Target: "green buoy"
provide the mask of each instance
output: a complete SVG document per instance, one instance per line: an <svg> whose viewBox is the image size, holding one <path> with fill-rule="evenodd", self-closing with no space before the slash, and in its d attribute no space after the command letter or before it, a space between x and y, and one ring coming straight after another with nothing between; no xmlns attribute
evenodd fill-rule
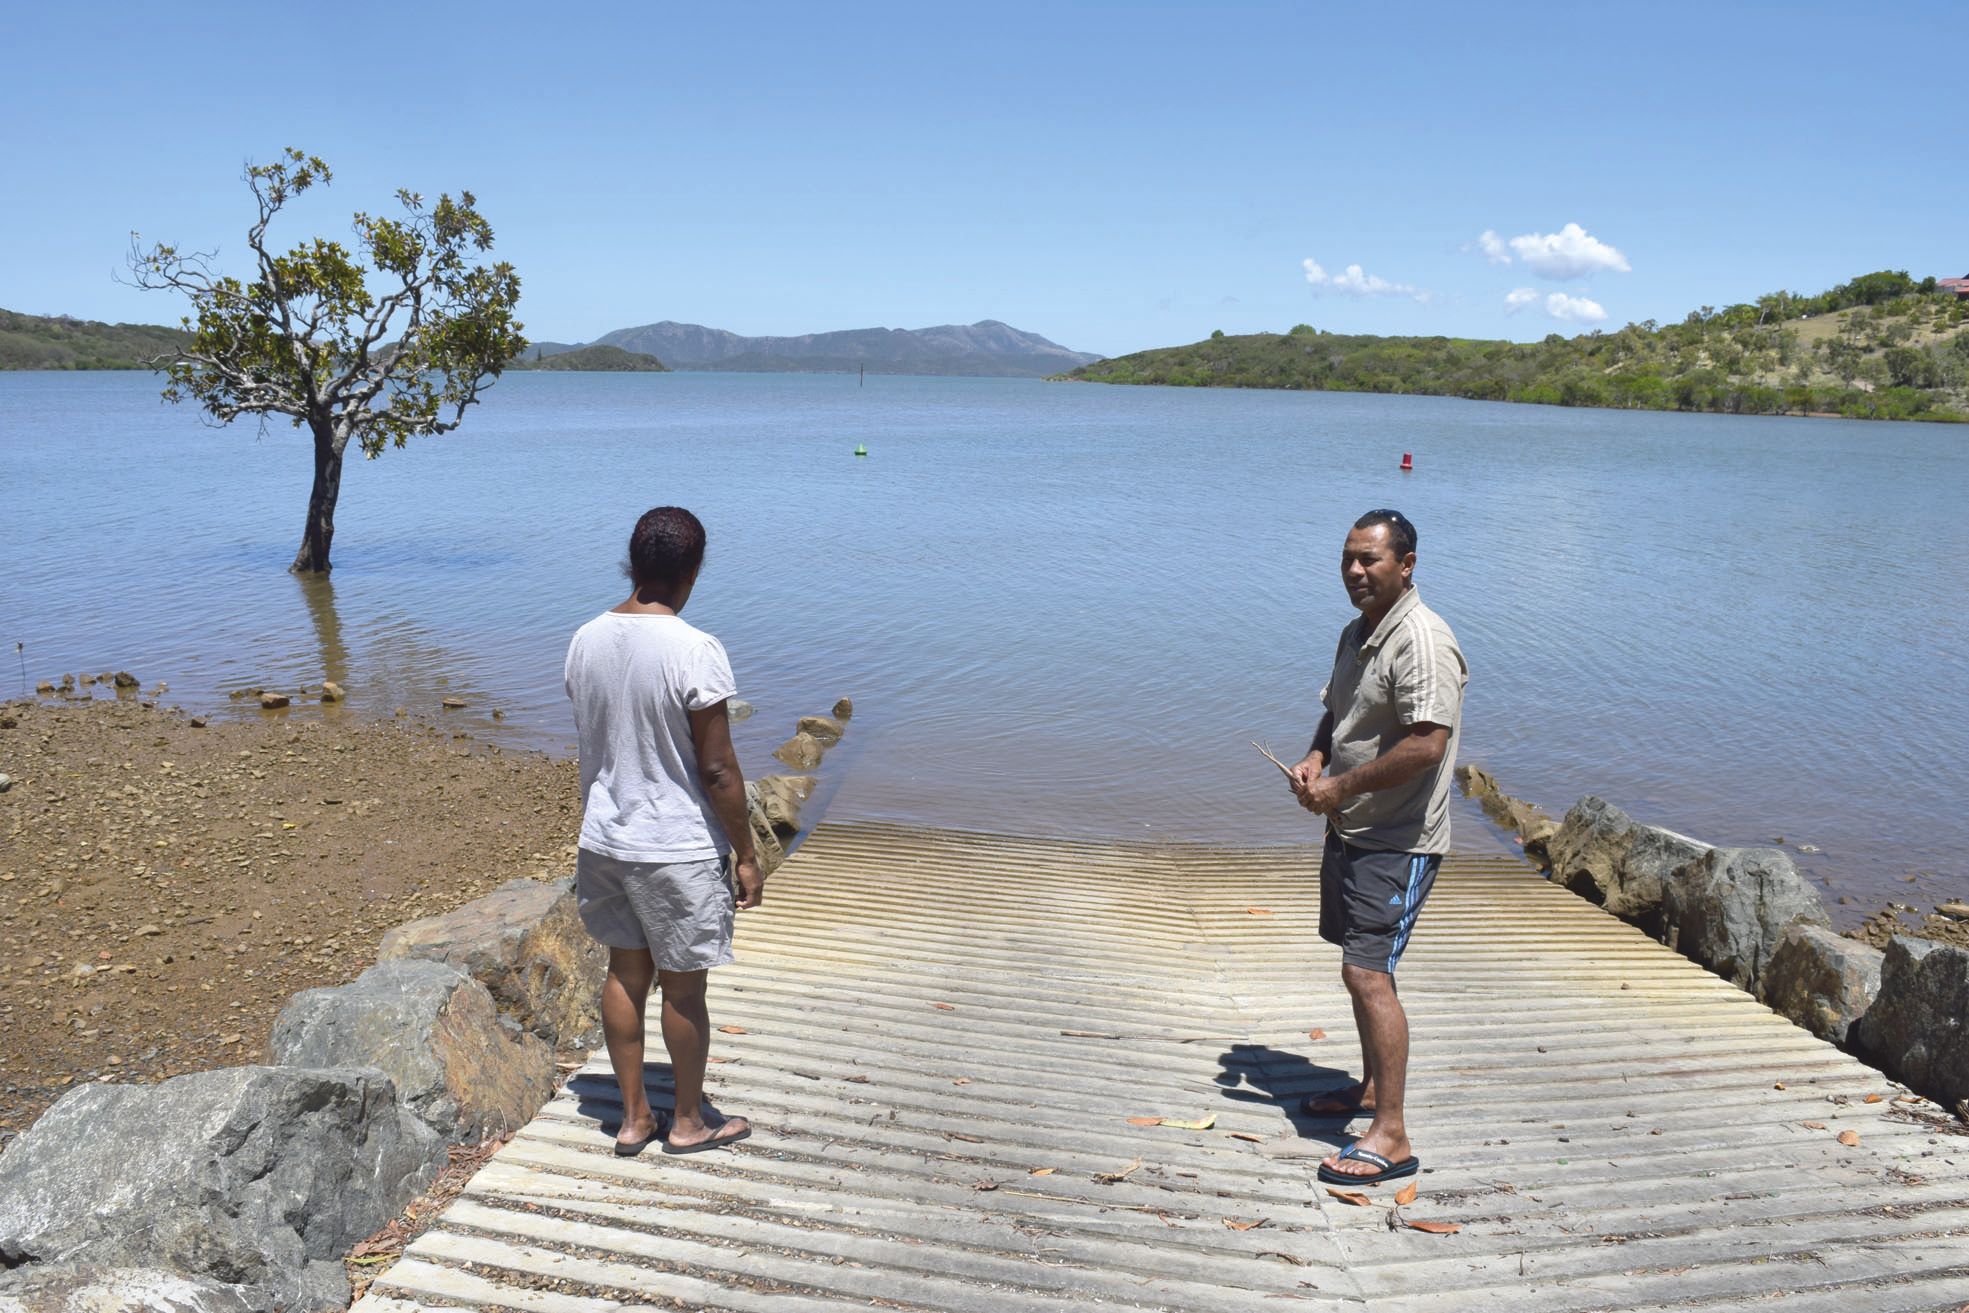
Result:
<svg viewBox="0 0 1969 1313"><path fill-rule="evenodd" d="M853 454L858 457L865 457L869 454L866 446L862 444L858 444Z"/></svg>

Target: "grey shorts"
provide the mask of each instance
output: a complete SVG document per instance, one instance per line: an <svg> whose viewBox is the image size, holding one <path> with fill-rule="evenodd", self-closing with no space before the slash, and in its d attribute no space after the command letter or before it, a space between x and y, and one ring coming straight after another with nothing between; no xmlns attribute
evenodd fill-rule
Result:
<svg viewBox="0 0 1969 1313"><path fill-rule="evenodd" d="M1440 855L1363 849L1346 843L1329 829L1321 864L1320 937L1343 948L1344 963L1392 975L1407 945L1417 917L1430 892L1441 860Z"/></svg>
<svg viewBox="0 0 1969 1313"><path fill-rule="evenodd" d="M732 945L736 895L724 863L719 858L671 863L630 862L582 849L578 851L576 889L580 915L592 938L613 949L648 949L659 971L692 971L733 963Z"/></svg>

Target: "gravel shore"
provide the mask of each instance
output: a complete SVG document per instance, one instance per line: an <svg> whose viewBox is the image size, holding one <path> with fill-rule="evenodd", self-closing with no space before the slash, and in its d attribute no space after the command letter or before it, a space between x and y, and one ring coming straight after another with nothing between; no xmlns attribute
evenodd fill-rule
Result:
<svg viewBox="0 0 1969 1313"><path fill-rule="evenodd" d="M397 923L451 909L516 876L571 873L578 814L575 763L486 745L428 724L269 712L256 722L197 725L189 715L131 698L0 703L0 771L12 779L0 800L0 1147L74 1083L100 1079L139 1082L261 1059L275 1016L294 991L347 982L372 963L381 933Z"/></svg>

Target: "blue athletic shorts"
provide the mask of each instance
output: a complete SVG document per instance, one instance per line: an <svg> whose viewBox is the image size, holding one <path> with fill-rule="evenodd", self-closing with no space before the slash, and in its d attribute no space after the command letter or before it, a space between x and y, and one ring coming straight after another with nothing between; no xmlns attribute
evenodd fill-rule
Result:
<svg viewBox="0 0 1969 1313"><path fill-rule="evenodd" d="M1329 829L1321 865L1320 937L1341 947L1345 964L1393 974L1407 945L1417 917L1433 886L1441 855L1365 849L1346 843Z"/></svg>

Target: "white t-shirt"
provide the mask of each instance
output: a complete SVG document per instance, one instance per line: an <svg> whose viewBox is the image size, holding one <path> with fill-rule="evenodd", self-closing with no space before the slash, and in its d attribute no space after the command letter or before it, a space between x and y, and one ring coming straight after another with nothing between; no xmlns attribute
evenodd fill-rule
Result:
<svg viewBox="0 0 1969 1313"><path fill-rule="evenodd" d="M703 793L687 711L706 709L734 695L737 688L721 642L675 616L610 611L580 627L569 646L564 675L578 733L583 815L579 847L624 861L679 862L722 857L730 843Z"/></svg>

